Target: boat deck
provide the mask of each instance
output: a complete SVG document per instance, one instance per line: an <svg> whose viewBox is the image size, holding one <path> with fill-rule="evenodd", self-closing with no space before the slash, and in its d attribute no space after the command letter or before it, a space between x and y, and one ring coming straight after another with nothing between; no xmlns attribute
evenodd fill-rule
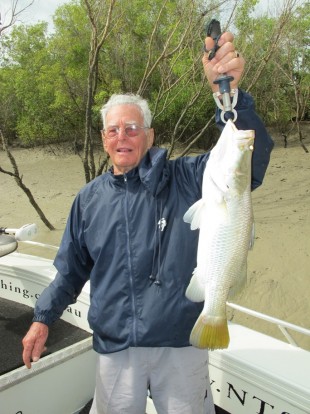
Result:
<svg viewBox="0 0 310 414"><path fill-rule="evenodd" d="M26 333L31 323L33 316L33 308L4 298L0 298L0 333L1 341L0 364L0 376L22 366L23 365L22 356L22 339ZM64 348L91 336L91 333L81 329L62 320L59 320L53 324L53 329L51 329L47 343L47 350L43 355L47 355Z"/></svg>

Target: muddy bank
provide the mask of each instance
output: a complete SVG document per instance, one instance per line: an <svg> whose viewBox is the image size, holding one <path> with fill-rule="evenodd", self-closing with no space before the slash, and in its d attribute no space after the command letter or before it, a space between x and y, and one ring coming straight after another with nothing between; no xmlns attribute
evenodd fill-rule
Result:
<svg viewBox="0 0 310 414"><path fill-rule="evenodd" d="M263 186L253 192L253 201L256 227L255 246L249 255L248 284L244 292L234 301L239 304L284 320L309 328L310 302L310 173L310 154L305 153L297 139L288 141L288 147L283 149L283 142L279 136ZM85 183L81 160L77 156L66 153L53 153L40 149L13 149L13 154L17 162L25 184L30 188L36 200L56 230L51 232L42 223L25 195L10 176L0 173L1 198L0 215L0 226L18 227L26 223L36 222L39 227L38 241L56 245L60 242L71 204L78 191ZM240 316L236 313L230 313L230 317L255 329L283 338L277 329L264 322L257 321L245 316ZM42 249L30 247L21 243L18 250L42 255ZM298 335L293 335L304 348L310 349L310 338L302 338ZM11 169L5 153L0 151L0 163L3 168ZM308 136L304 142L310 149L310 140ZM54 257L54 252L50 251L46 257Z"/></svg>

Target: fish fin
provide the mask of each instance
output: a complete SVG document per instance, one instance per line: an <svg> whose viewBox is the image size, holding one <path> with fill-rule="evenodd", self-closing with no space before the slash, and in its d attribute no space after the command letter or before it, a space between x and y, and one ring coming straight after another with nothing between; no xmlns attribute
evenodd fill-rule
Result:
<svg viewBox="0 0 310 414"><path fill-rule="evenodd" d="M245 287L247 283L247 260L245 260L240 270L240 274L238 278L234 284L230 289L229 291L228 298L230 300L239 294Z"/></svg>
<svg viewBox="0 0 310 414"><path fill-rule="evenodd" d="M197 268L193 271L193 275L187 288L185 294L187 298L193 302L203 302L205 298L205 290L204 286L200 283L199 278L197 274Z"/></svg>
<svg viewBox="0 0 310 414"><path fill-rule="evenodd" d="M202 199L200 199L191 206L186 212L183 217L184 222L192 224L191 225L191 230L195 230L199 228L200 226L201 219L202 215L202 211L204 207L204 203Z"/></svg>
<svg viewBox="0 0 310 414"><path fill-rule="evenodd" d="M227 348L230 340L229 335L227 320L225 317L207 317L201 313L192 330L190 337L190 343L194 346L201 349L207 349L211 350Z"/></svg>
<svg viewBox="0 0 310 414"><path fill-rule="evenodd" d="M223 198L216 201L218 202L217 217L214 217L214 220L218 222L223 223L227 222L228 219L229 221L229 215L228 211L227 204L226 200Z"/></svg>
<svg viewBox="0 0 310 414"><path fill-rule="evenodd" d="M225 194L228 192L229 188L226 181L227 181L227 179L220 169L215 166L213 167L215 168L210 168L211 172L210 173L210 179L211 179L214 186L220 193Z"/></svg>

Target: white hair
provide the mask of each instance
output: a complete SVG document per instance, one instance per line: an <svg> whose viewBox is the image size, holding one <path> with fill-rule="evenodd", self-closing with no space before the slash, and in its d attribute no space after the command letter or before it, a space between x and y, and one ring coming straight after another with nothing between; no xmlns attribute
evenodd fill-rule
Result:
<svg viewBox="0 0 310 414"><path fill-rule="evenodd" d="M151 127L152 115L147 101L138 95L132 94L113 94L107 102L101 109L101 113L103 124L104 129L106 125L106 117L111 108L118 105L124 105L128 104L137 106L141 113L143 117L144 121L144 127Z"/></svg>

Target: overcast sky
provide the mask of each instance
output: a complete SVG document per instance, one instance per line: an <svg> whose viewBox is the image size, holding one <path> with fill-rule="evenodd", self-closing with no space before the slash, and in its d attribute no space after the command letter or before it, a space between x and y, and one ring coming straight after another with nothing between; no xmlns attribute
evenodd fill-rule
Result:
<svg viewBox="0 0 310 414"><path fill-rule="evenodd" d="M29 24L36 23L39 21L46 21L50 24L50 28L52 28L52 17L55 11L61 4L68 3L70 0L34 0L33 4L26 10L21 14L20 19L22 23ZM284 0L261 0L260 2L259 11L265 11L269 10L270 14L274 14L275 10L280 7ZM0 0L0 6L1 20L2 24L6 23L10 16L10 11L12 7L13 0ZM18 10L20 10L31 2L31 0L18 0ZM303 0L300 0L300 3L303 3Z"/></svg>
<svg viewBox="0 0 310 414"><path fill-rule="evenodd" d="M19 19L22 23L27 24L37 23L39 21L45 21L52 25L52 17L56 9L62 4L70 1L66 0L34 0L33 4L28 8L20 15ZM0 4L1 20L2 24L6 24L11 15L10 13L12 6L13 0L0 0ZM18 5L17 10L21 10L27 5L31 3L31 0L18 0Z"/></svg>

